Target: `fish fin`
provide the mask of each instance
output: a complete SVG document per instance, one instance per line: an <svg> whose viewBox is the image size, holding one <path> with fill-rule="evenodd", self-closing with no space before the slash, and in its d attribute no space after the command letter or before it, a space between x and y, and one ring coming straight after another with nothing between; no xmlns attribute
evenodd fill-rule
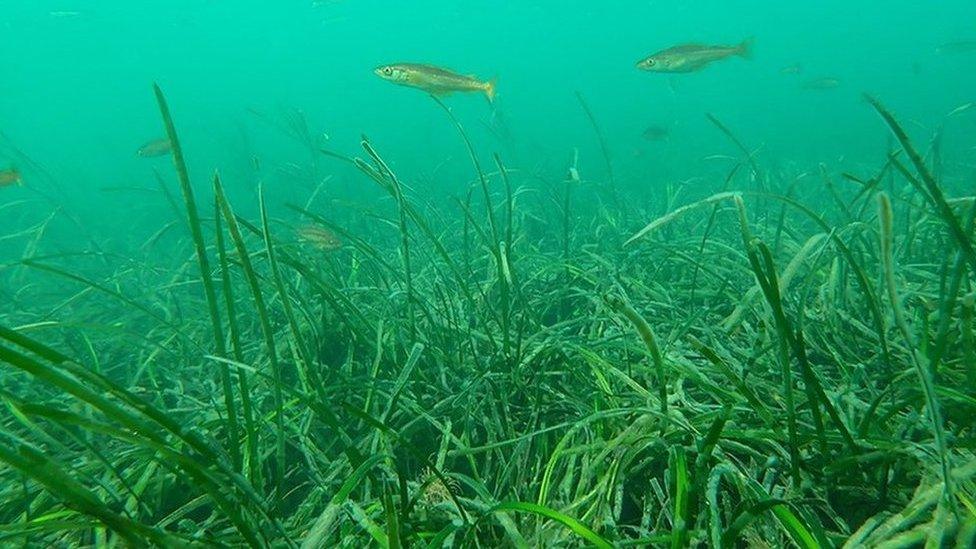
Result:
<svg viewBox="0 0 976 549"><path fill-rule="evenodd" d="M493 78L486 84L484 90L486 95L489 102L490 103L494 104L494 102L496 95L497 78Z"/></svg>
<svg viewBox="0 0 976 549"><path fill-rule="evenodd" d="M747 59L752 59L753 55L753 46L755 41L753 37L749 37L741 42L738 47L737 54L741 57Z"/></svg>

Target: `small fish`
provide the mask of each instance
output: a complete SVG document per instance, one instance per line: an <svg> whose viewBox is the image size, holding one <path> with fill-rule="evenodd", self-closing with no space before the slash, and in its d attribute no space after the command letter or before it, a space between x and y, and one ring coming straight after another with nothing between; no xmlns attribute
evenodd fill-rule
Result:
<svg viewBox="0 0 976 549"><path fill-rule="evenodd" d="M804 82L802 85L802 89L813 90L826 90L838 88L840 85L840 80L832 77L823 77Z"/></svg>
<svg viewBox="0 0 976 549"><path fill-rule="evenodd" d="M22 184L21 173L15 168L12 167L5 170L0 170L0 187L3 187Z"/></svg>
<svg viewBox="0 0 976 549"><path fill-rule="evenodd" d="M940 308L938 301L925 296L918 296L918 299L921 305L929 312L934 312L939 310Z"/></svg>
<svg viewBox="0 0 976 549"><path fill-rule="evenodd" d="M458 74L449 70L429 65L406 63L397 63L378 67L373 71L379 77L396 84L420 89L434 95L444 95L456 92L483 92L492 103L496 93L496 84L495 80L485 82L473 76L466 76Z"/></svg>
<svg viewBox="0 0 976 549"><path fill-rule="evenodd" d="M943 44L936 48L936 53L940 54L967 53L976 52L976 41L956 41Z"/></svg>
<svg viewBox="0 0 976 549"><path fill-rule="evenodd" d="M802 65L798 64L789 65L785 67L780 70L780 73L784 75L800 75L803 71Z"/></svg>
<svg viewBox="0 0 976 549"><path fill-rule="evenodd" d="M169 154L172 149L169 139L161 138L147 142L138 149L137 156L144 158L149 158L163 156Z"/></svg>
<svg viewBox="0 0 976 549"><path fill-rule="evenodd" d="M310 225L298 229L297 233L300 238L320 250L325 252L329 252L341 249L342 245L342 241L330 230L320 226Z"/></svg>
<svg viewBox="0 0 976 549"><path fill-rule="evenodd" d="M732 46L691 44L676 46L653 54L637 63L637 68L646 71L668 73L688 73L698 71L716 61L736 56L747 58L751 57L752 40L744 40L741 44Z"/></svg>
<svg viewBox="0 0 976 549"><path fill-rule="evenodd" d="M642 134L643 138L648 141L664 141L670 138L670 130L668 127L664 126L651 125L646 128Z"/></svg>

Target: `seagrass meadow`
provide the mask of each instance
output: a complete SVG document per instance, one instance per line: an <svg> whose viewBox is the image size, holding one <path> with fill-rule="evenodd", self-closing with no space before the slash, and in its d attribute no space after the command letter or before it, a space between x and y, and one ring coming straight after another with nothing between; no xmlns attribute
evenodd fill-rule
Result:
<svg viewBox="0 0 976 549"><path fill-rule="evenodd" d="M299 56L249 88L240 72L180 56L209 43L193 14L131 15L134 27L117 30L141 47L135 29L177 29L189 42L168 44L186 71L125 60L124 48L107 38L105 54L130 73L118 119L94 113L83 138L70 117L45 142L3 104L27 88L0 97L0 169L10 168L0 187L0 547L382 547L631 547L976 548L976 177L974 108L935 60L904 87L884 84L883 66L850 89L850 63L802 86L746 97L757 83L735 73L775 65L770 79L796 78L798 53L763 61L763 36L702 53L672 33L621 59L629 37L587 62L623 66L594 88L585 79L528 85L522 72L505 85L506 48L498 50L497 84L420 65L391 65L391 46L367 45L320 59L291 43L310 20L351 40L374 13L377 34L390 25L412 55L434 57L439 37L465 36L471 28L432 25L414 35L374 3L301 2L306 23L292 23L287 8L240 10L240 29L266 28L275 60ZM325 102L312 92L269 93L311 63L360 70ZM555 4L527 2L479 21L488 30L555 17ZM699 74L640 74L633 61L655 68L689 52L722 58ZM607 5L551 23L554 44L575 44L576 34L558 31L565 21L618 22L627 12ZM699 11L660 6L690 35L698 22L724 20L703 2ZM967 55L967 44L939 26L940 55ZM80 9L49 19L98 29L98 13ZM485 52L472 45L451 59L484 67ZM720 38L751 24L762 31L760 16L741 15ZM652 81L656 105L624 87ZM465 22L477 12L426 1ZM33 131L61 108L40 103ZM887 16L903 25L912 10L897 4ZM48 82L34 82L35 101L49 100ZM204 21L227 8L206 2Z"/></svg>

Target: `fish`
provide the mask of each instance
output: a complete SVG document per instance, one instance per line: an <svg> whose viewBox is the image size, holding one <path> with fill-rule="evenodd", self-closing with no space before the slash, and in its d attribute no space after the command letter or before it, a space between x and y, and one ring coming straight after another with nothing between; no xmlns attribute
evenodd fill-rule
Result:
<svg viewBox="0 0 976 549"><path fill-rule="evenodd" d="M159 138L148 142L142 145L137 152L137 156L144 158L149 158L163 156L169 154L172 149L169 139L163 138Z"/></svg>
<svg viewBox="0 0 976 549"><path fill-rule="evenodd" d="M493 102L496 94L496 80L483 81L474 76L467 76L456 73L450 70L429 65L410 63L396 63L377 67L374 72L378 77L396 84L421 89L433 95L445 95L455 92L480 92L485 94L489 102Z"/></svg>
<svg viewBox="0 0 976 549"><path fill-rule="evenodd" d="M22 180L20 172L15 168L12 167L4 170L0 170L0 187L18 185L22 184Z"/></svg>
<svg viewBox="0 0 976 549"><path fill-rule="evenodd" d="M804 82L802 85L802 89L813 90L826 90L838 88L840 85L840 80L833 77L823 77Z"/></svg>
<svg viewBox="0 0 976 549"><path fill-rule="evenodd" d="M343 244L336 234L330 230L321 226L309 225L297 229L298 236L304 241L312 245L316 248L322 251L329 252L341 249Z"/></svg>
<svg viewBox="0 0 976 549"><path fill-rule="evenodd" d="M961 53L967 53L976 52L976 41L956 41L943 44L936 48L936 53L940 54Z"/></svg>
<svg viewBox="0 0 976 549"><path fill-rule="evenodd" d="M670 136L670 129L665 126L651 125L646 128L642 134L643 138L648 141L666 141Z"/></svg>
<svg viewBox="0 0 976 549"><path fill-rule="evenodd" d="M691 44L675 46L650 55L637 63L637 68L644 71L667 73L687 73L699 71L715 61L737 56L747 59L751 57L752 40L748 39L739 44L731 46Z"/></svg>
<svg viewBox="0 0 976 549"><path fill-rule="evenodd" d="M802 65L798 64L795 64L784 67L779 72L784 75L797 75L802 73L803 71Z"/></svg>

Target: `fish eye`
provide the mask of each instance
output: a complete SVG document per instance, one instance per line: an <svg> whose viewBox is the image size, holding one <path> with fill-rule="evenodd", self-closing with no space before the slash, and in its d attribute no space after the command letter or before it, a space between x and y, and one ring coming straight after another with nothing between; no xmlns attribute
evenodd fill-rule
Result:
<svg viewBox="0 0 976 549"><path fill-rule="evenodd" d="M386 67L383 69L383 73L388 76L393 74L393 69L390 67Z"/></svg>
<svg viewBox="0 0 976 549"><path fill-rule="evenodd" d="M648 66L652 66L656 64L656 61L653 59L647 59L644 63Z"/></svg>

